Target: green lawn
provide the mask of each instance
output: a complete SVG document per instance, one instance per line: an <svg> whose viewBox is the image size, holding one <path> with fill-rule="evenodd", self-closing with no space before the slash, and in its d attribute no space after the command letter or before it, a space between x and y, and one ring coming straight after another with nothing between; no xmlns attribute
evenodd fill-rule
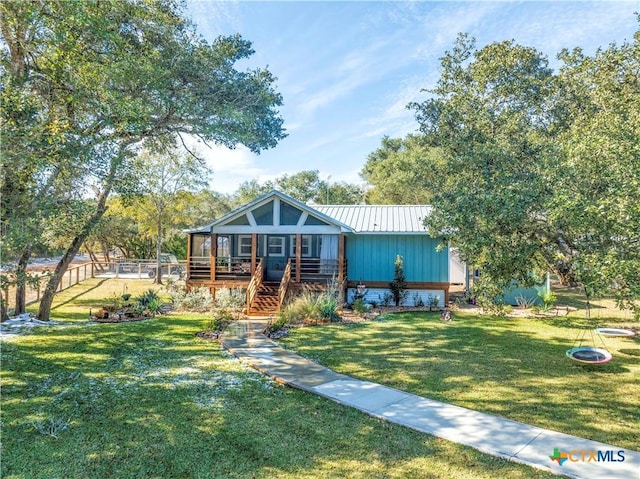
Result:
<svg viewBox="0 0 640 479"><path fill-rule="evenodd" d="M566 317L543 319L506 319L459 312L452 323L442 323L437 313L405 313L389 315L387 319L354 324L341 324L294 329L290 337L280 340L281 344L339 372L380 383L427 397L566 433L637 450L640 443L640 338L603 338L615 358L609 363L597 366L577 364L564 356L587 324L583 309ZM593 309L589 332L596 321L611 326L640 326L628 316L600 306L607 303L595 303ZM572 300L579 305L578 297Z"/></svg>
<svg viewBox="0 0 640 479"><path fill-rule="evenodd" d="M53 318L78 324L40 328L2 343L1 392L2 457L0 473L1 478L264 478L406 478L516 478L551 477L550 474L479 453L475 450L377 420L352 409L294 389L280 387L223 352L217 343L200 340L193 335L203 327L204 315L175 314L142 322L87 325L88 308L100 306L100 298L122 292L124 281L94 279L60 294ZM150 286L144 282L137 291L132 291L137 282L129 281L129 292L135 295ZM308 329L318 335L330 329Z"/></svg>

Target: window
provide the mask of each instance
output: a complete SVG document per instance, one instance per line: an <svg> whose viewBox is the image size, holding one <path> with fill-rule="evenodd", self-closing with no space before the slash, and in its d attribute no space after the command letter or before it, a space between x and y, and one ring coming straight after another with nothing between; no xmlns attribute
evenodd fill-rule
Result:
<svg viewBox="0 0 640 479"><path fill-rule="evenodd" d="M238 256L251 256L252 248L252 237L248 235L238 235Z"/></svg>
<svg viewBox="0 0 640 479"><path fill-rule="evenodd" d="M268 256L285 256L285 237L277 236L268 237L268 249L267 247Z"/></svg>
<svg viewBox="0 0 640 479"><path fill-rule="evenodd" d="M230 257L230 237L221 235L217 239L217 258L224 257Z"/></svg>
<svg viewBox="0 0 640 479"><path fill-rule="evenodd" d="M302 235L301 256L304 257L312 257L312 251L311 246L312 242L311 239L312 239L311 235ZM290 240L290 257L296 257L295 247L296 249L296 235L291 235Z"/></svg>

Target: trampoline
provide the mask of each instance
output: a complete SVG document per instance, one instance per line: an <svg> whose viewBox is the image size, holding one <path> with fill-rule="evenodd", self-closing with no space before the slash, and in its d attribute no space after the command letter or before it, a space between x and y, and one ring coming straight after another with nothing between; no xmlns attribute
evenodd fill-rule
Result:
<svg viewBox="0 0 640 479"><path fill-rule="evenodd" d="M566 355L571 359L578 362L588 364L603 364L611 361L612 357L611 353L604 349L593 347L582 346L573 348L567 351Z"/></svg>
<svg viewBox="0 0 640 479"><path fill-rule="evenodd" d="M595 331L597 333L606 336L631 337L635 336L635 332L631 330L626 329L614 328L596 328Z"/></svg>

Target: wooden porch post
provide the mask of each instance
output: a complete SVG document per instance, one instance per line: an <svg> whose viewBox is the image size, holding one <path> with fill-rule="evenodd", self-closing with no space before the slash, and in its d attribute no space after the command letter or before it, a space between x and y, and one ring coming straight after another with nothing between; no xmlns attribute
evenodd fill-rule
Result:
<svg viewBox="0 0 640 479"><path fill-rule="evenodd" d="M296 235L296 247L295 251L296 259L296 268L295 279L296 283L300 283L301 279L301 261L302 257L301 253L302 247L302 234L298 233Z"/></svg>
<svg viewBox="0 0 640 479"><path fill-rule="evenodd" d="M210 254L211 256L210 261L211 259L210 266L210 277L211 281L215 281L216 277L217 250L217 241L218 235L212 233L211 236Z"/></svg>
<svg viewBox="0 0 640 479"><path fill-rule="evenodd" d="M338 283L342 284L344 277L344 266L345 244L345 236L342 234L339 235L338 252Z"/></svg>
<svg viewBox="0 0 640 479"><path fill-rule="evenodd" d="M256 269L257 264L258 242L258 236L255 232L251 236L251 275L253 276L254 273Z"/></svg>
<svg viewBox="0 0 640 479"><path fill-rule="evenodd" d="M186 274L186 279L189 280L191 275L190 274L191 266L192 244L192 234L189 233L187 237L187 253Z"/></svg>

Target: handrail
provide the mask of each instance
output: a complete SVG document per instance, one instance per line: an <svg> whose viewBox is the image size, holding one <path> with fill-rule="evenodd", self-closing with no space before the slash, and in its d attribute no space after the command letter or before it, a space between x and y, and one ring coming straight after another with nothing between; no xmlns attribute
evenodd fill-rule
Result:
<svg viewBox="0 0 640 479"><path fill-rule="evenodd" d="M287 292L291 278L292 261L289 259L285 268L280 284L278 292L278 311L280 311L286 297Z"/></svg>
<svg viewBox="0 0 640 479"><path fill-rule="evenodd" d="M247 312L252 304L257 292L260 287L262 283L263 271L263 266L261 258L257 264L253 275L249 284L247 288Z"/></svg>

